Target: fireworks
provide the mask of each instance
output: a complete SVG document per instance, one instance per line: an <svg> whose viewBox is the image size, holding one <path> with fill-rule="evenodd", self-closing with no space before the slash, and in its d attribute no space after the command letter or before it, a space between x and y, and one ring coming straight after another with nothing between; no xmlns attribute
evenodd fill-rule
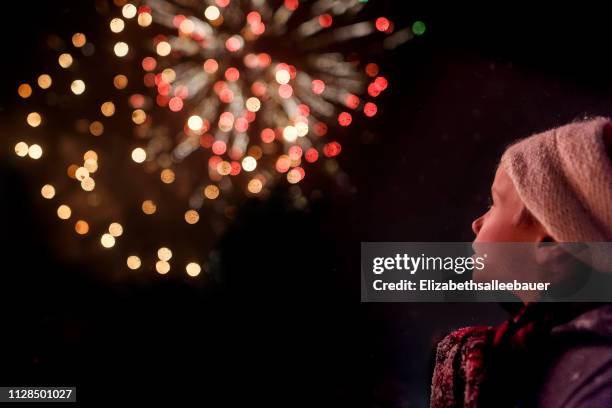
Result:
<svg viewBox="0 0 612 408"><path fill-rule="evenodd" d="M259 195L282 174L291 185L304 180L308 167L324 158L340 154L341 145L334 135L335 128L350 127L356 114L370 119L378 113L378 106L374 100L388 87L388 80L380 74L377 63L361 60L355 52L346 57L342 51L347 43L378 34L393 47L411 38L411 30L402 30L390 37L394 30L393 23L383 16L373 21L355 21L365 3L357 1L317 1L312 3L287 0L275 6L265 1L225 1L208 2L149 0L136 5L130 3L123 5L120 17L113 18L108 25L112 35L122 32L133 19L149 37L149 53L139 53L144 84L153 91L154 104L139 96L133 103L134 113L143 119L133 121L138 125L154 127L159 111L165 109L178 114L183 125L162 150L154 137L144 146L149 161L157 161L161 168L174 167L196 151L208 150L208 171L193 189L199 190L207 183L221 184L224 191L239 189L248 195ZM148 116L140 109L149 104ZM420 23L420 33L425 27Z"/></svg>
<svg viewBox="0 0 612 408"><path fill-rule="evenodd" d="M298 185L322 161L330 174L339 171L334 158L340 154L346 129L380 113L376 99L389 85L376 63L358 56L372 50L360 44L364 38L390 49L425 31L422 23L396 32L392 21L382 16L372 21L358 21L364 2L319 0L311 3L288 0L275 5L262 1L217 0L213 2L149 0L139 4L123 3L107 21L106 39L96 48L83 33L75 33L69 42L52 41L59 74L45 73L35 77L36 89L29 83L18 85L18 96L37 107L25 116L33 135L13 145L17 156L43 162L48 179L39 192L45 200L53 203L58 219L72 223L74 232L88 248L115 250L124 260L122 266L134 271L148 266L164 276L180 263L188 277L198 276L207 266L201 248L212 246L210 237L218 235L244 197L265 197L278 181ZM292 194L295 203L302 207L307 199L297 185ZM49 141L49 128L59 134L53 142ZM128 122L133 130L125 135Z"/></svg>

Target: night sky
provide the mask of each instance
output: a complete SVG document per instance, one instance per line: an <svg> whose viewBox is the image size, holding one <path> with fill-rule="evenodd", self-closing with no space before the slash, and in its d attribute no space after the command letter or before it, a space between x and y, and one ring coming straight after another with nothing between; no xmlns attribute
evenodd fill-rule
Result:
<svg viewBox="0 0 612 408"><path fill-rule="evenodd" d="M612 106L612 63L608 57L612 27L599 9L538 10L512 2L463 6L370 0L369 6L405 27L417 19L426 22L427 33L377 59L390 81L389 91L380 99L380 112L365 130L352 128L343 134L343 151L338 160L349 181L342 188L319 172L307 183L316 184L323 194L304 212L287 206L288 188L278 187L267 201L249 200L240 207L233 223L214 244L219 263L214 275L199 280L165 279L151 271L136 277L118 279L103 275L112 257L93 266L59 256L55 251L52 215L40 213L39 185L5 142L0 155L0 212L3 227L0 305L3 327L0 360L0 385L76 385L79 401L195 401L227 406L238 403L298 405L392 407L423 406L427 404L434 346L446 332L463 325L500 323L506 314L498 304L360 304L359 249L362 241L472 241L471 221L486 207L488 191L500 153L512 140L588 115L608 115ZM0 133L5 134L20 119L16 85L38 73L49 32L66 37L81 29L95 36L108 27L99 19L92 1L55 1L4 3L4 23L0 25L3 57L0 102Z"/></svg>

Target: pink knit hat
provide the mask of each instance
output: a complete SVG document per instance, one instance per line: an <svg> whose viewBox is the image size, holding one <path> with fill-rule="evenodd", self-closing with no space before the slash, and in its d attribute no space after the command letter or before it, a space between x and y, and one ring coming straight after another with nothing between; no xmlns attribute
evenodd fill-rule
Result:
<svg viewBox="0 0 612 408"><path fill-rule="evenodd" d="M500 165L509 174L525 206L546 229L557 242L595 242L612 241L612 164L606 150L604 139L604 126L610 126L610 119L599 117L592 119L573 123L526 138L510 146L503 154Z"/></svg>

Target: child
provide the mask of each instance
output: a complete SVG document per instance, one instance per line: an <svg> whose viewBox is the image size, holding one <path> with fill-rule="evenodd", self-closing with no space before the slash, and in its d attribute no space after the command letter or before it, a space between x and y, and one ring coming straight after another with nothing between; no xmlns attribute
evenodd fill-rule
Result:
<svg viewBox="0 0 612 408"><path fill-rule="evenodd" d="M452 333L440 342L437 351L430 404L431 408L454 407L612 407L612 305L587 303L538 303L536 298L523 298L524 306L500 327L468 327ZM595 118L557 128L522 140L509 147L503 155L492 186L493 204L486 213L474 221L472 226L476 237L473 243L510 242L612 242L612 123L606 118Z"/></svg>

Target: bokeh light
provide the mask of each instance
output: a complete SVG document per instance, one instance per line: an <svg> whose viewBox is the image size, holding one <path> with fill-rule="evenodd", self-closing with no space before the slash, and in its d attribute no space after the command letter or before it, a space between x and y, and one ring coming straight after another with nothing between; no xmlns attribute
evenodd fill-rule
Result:
<svg viewBox="0 0 612 408"><path fill-rule="evenodd" d="M309 174L331 175L340 182L344 176L335 158L343 151L338 140L347 136L346 126L359 131L379 110L383 101L373 102L390 86L382 68L368 51L379 47L366 47L366 41L383 43L393 31L393 23L387 16L371 21L358 21L363 2L345 2L341 6L310 7L296 0L283 1L278 4L216 0L205 4L160 0L131 3L127 0L116 0L104 14L103 24L107 37L73 31L55 43L45 71L32 73L16 84L18 97L30 107L18 116L22 126L29 131L10 141L22 163L36 163L49 174L36 184L62 220L74 218L69 227L79 246L112 249L132 271L146 266L166 275L171 269L170 260L191 277L199 276L208 261L200 259L199 248L190 236L211 230L218 235L236 214L245 196L263 200L270 196L277 183L298 184L307 179L306 185L291 186L291 197L296 208L304 208L319 179ZM410 27L415 36L425 32L425 24L419 21ZM365 45L350 52L346 43L355 41ZM95 75L90 68L102 63L104 75ZM145 253L145 249L159 248L156 259ZM174 255L167 246L177 249Z"/></svg>
<svg viewBox="0 0 612 408"><path fill-rule="evenodd" d="M72 92L76 95L78 95L82 94L85 90L85 84L83 80L77 79L72 82L70 88Z"/></svg>

